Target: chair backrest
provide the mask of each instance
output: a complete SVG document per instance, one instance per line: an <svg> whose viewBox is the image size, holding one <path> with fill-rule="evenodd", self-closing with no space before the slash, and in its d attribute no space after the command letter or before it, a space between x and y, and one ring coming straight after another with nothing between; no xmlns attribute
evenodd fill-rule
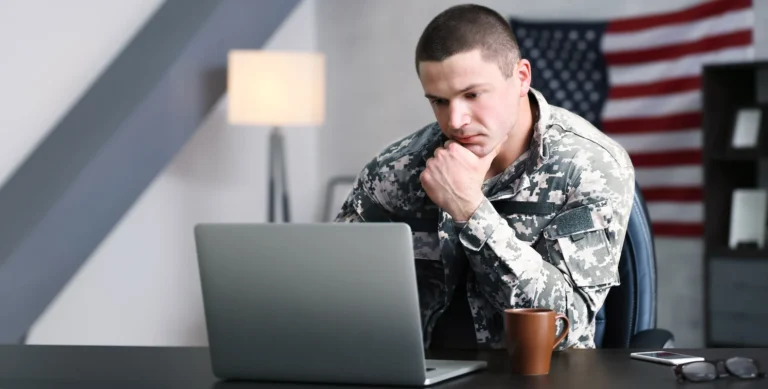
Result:
<svg viewBox="0 0 768 389"><path fill-rule="evenodd" d="M602 308L598 313L596 325L596 346L600 348L625 348L629 347L631 337L638 332L656 327L656 264L655 249L647 207L639 187L636 182L634 199L619 265L620 281L621 285L612 288Z"/></svg>

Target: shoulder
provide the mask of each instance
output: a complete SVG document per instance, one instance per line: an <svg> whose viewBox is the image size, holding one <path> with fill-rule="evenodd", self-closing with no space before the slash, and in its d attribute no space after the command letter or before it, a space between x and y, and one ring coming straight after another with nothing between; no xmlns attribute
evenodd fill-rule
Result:
<svg viewBox="0 0 768 389"><path fill-rule="evenodd" d="M568 173L563 174L567 203L558 217L559 226L571 222L580 217L584 220L591 219L593 225L601 225L608 229L612 240L618 239L626 227L633 202L635 190L635 174L633 164L627 151L617 142L591 124L590 122L571 112L557 107L551 107L552 114L546 136L550 138L550 149L549 160Z"/></svg>
<svg viewBox="0 0 768 389"><path fill-rule="evenodd" d="M398 139L384 147L369 164L379 172L385 174L389 174L393 169L402 171L409 168L413 169L423 164L424 157L433 149L440 140L442 136L442 132L435 121L406 136Z"/></svg>
<svg viewBox="0 0 768 389"><path fill-rule="evenodd" d="M365 165L359 176L359 183L375 201L389 211L406 210L420 204L424 194L421 187L420 176L425 167L427 155L436 148L442 140L442 133L437 123L433 122L406 136L398 139L387 145Z"/></svg>
<svg viewBox="0 0 768 389"><path fill-rule="evenodd" d="M549 139L550 149L550 154L564 159L573 157L573 163L578 167L600 170L612 169L633 170L633 165L628 153L620 144L598 129L588 121L578 115L559 107L550 106L551 114L546 134Z"/></svg>

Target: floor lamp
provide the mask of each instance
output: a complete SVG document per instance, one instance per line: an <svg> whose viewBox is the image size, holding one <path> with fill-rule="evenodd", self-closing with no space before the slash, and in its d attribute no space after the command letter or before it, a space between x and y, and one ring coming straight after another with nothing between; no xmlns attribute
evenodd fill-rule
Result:
<svg viewBox="0 0 768 389"><path fill-rule="evenodd" d="M276 199L282 198L282 221L290 222L289 196L287 182L287 167L285 161L285 140L282 128L288 126L308 127L323 124L325 109L325 59L323 54L310 52L271 51L265 50L231 50L228 55L227 76L228 112L228 122L235 125L268 126L272 129L270 134L268 147L269 155L269 222L276 222ZM276 193L278 188L282 188L282 197Z"/></svg>

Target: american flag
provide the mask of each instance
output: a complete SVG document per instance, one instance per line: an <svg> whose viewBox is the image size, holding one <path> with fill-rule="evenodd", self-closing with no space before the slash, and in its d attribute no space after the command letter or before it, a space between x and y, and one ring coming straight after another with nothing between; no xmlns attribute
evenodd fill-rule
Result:
<svg viewBox="0 0 768 389"><path fill-rule="evenodd" d="M550 103L573 111L591 122L618 142L629 152L635 166L636 178L647 203L655 235L671 237L698 237L703 234L702 171L701 75L703 64L742 62L754 59L753 38L754 13L751 0L716 0L670 12L602 21L550 21L510 19L524 57L532 62L532 86L541 92Z"/></svg>

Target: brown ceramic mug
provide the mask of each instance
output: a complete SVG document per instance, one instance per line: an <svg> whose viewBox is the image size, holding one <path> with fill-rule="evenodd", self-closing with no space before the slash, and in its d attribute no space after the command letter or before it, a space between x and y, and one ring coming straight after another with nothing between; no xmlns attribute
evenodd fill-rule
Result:
<svg viewBox="0 0 768 389"><path fill-rule="evenodd" d="M504 322L507 350L511 358L512 369L514 373L526 375L543 375L549 373L552 353L557 346L568 334L570 327L570 323L567 317L550 309L526 308L528 309L507 309L504 313ZM564 321L561 334L556 338L556 322L559 318Z"/></svg>

